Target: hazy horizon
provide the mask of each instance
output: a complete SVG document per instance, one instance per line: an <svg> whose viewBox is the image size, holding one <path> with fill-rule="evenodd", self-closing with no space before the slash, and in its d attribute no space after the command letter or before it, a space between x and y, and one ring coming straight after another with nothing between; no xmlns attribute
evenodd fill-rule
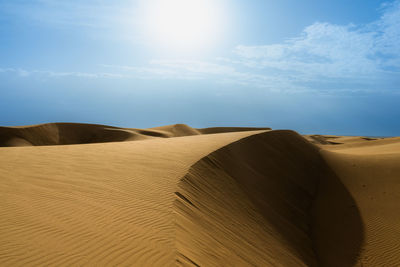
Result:
<svg viewBox="0 0 400 267"><path fill-rule="evenodd" d="M400 92L400 1L321 1L317 2L288 0L272 3L267 1L209 0L147 0L115 1L85 0L73 3L64 0L0 1L0 126L28 125L52 122L74 122L102 124L125 127L145 128L178 123L184 123L197 128L220 126L248 126L295 130L301 133L378 136L399 136Z"/></svg>

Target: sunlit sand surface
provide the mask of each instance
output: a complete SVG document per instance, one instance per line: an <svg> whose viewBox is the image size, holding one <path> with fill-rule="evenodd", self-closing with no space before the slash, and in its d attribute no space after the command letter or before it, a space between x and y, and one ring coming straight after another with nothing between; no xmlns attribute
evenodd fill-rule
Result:
<svg viewBox="0 0 400 267"><path fill-rule="evenodd" d="M293 131L264 128L235 128L229 127L197 129L181 124L145 129L122 128L99 125L61 123L18 127L0 127L0 266L261 266L396 266L400 264L400 138L374 138L327 136L302 136Z"/></svg>

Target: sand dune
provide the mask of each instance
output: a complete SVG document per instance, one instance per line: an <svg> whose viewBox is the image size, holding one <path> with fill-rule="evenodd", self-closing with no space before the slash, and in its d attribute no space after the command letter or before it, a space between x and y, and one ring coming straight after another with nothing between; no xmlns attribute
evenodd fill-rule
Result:
<svg viewBox="0 0 400 267"><path fill-rule="evenodd" d="M400 218L398 214L400 185L400 138L370 140L362 137L311 136L303 137L292 131L272 131L267 128L235 128L229 127L197 129L181 124L145 129L119 128L100 125L70 124L57 123L24 127L0 127L0 145L26 147L0 147L0 266L7 266L88 266L326 266L395 266L400 264Z"/></svg>
<svg viewBox="0 0 400 267"><path fill-rule="evenodd" d="M184 196L177 206L179 211L177 237L178 251L201 266L246 266L316 266L316 258L313 251L310 224L312 220L310 211L319 180L324 175L330 175L330 171L324 164L316 149L294 132L286 131L273 131L251 136L231 144L212 153L195 164L180 183L180 195Z"/></svg>
<svg viewBox="0 0 400 267"><path fill-rule="evenodd" d="M27 146L59 145L97 143L142 140L156 138L165 138L187 136L205 134L221 133L243 131L266 130L271 128L254 128L232 127L219 127L199 129L192 128L184 124L178 124L152 128L148 129L122 128L110 126L91 124L67 123L49 123L37 125L14 127L0 127L0 147Z"/></svg>
<svg viewBox="0 0 400 267"><path fill-rule="evenodd" d="M354 199L362 220L362 236L363 240L357 262L359 266L400 266L400 215L399 211L400 207L400 138L387 138L383 139L371 140L363 142L351 142L329 147L325 146L321 152L326 161L333 169ZM348 213L343 215L350 216Z"/></svg>

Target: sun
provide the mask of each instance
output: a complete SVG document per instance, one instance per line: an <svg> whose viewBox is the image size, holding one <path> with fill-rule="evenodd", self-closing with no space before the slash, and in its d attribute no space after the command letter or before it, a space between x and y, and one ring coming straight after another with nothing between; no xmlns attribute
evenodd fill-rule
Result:
<svg viewBox="0 0 400 267"><path fill-rule="evenodd" d="M221 8L217 0L148 0L145 5L144 14L144 27L146 34L152 41L164 46L169 47L189 50L193 50L205 47L214 43L218 38L221 33L222 23L222 15Z"/></svg>

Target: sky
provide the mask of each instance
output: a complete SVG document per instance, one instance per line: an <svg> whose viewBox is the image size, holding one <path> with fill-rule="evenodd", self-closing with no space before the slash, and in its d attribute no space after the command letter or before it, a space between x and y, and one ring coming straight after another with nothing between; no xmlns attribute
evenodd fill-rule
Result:
<svg viewBox="0 0 400 267"><path fill-rule="evenodd" d="M197 128L220 126L248 126L295 130L303 134L326 134L380 136L400 136L400 0L385 1L369 0L304 1L290 0L112 0L0 0L0 126L27 125L51 122L80 122L139 128L145 128L178 123L184 123Z"/></svg>

